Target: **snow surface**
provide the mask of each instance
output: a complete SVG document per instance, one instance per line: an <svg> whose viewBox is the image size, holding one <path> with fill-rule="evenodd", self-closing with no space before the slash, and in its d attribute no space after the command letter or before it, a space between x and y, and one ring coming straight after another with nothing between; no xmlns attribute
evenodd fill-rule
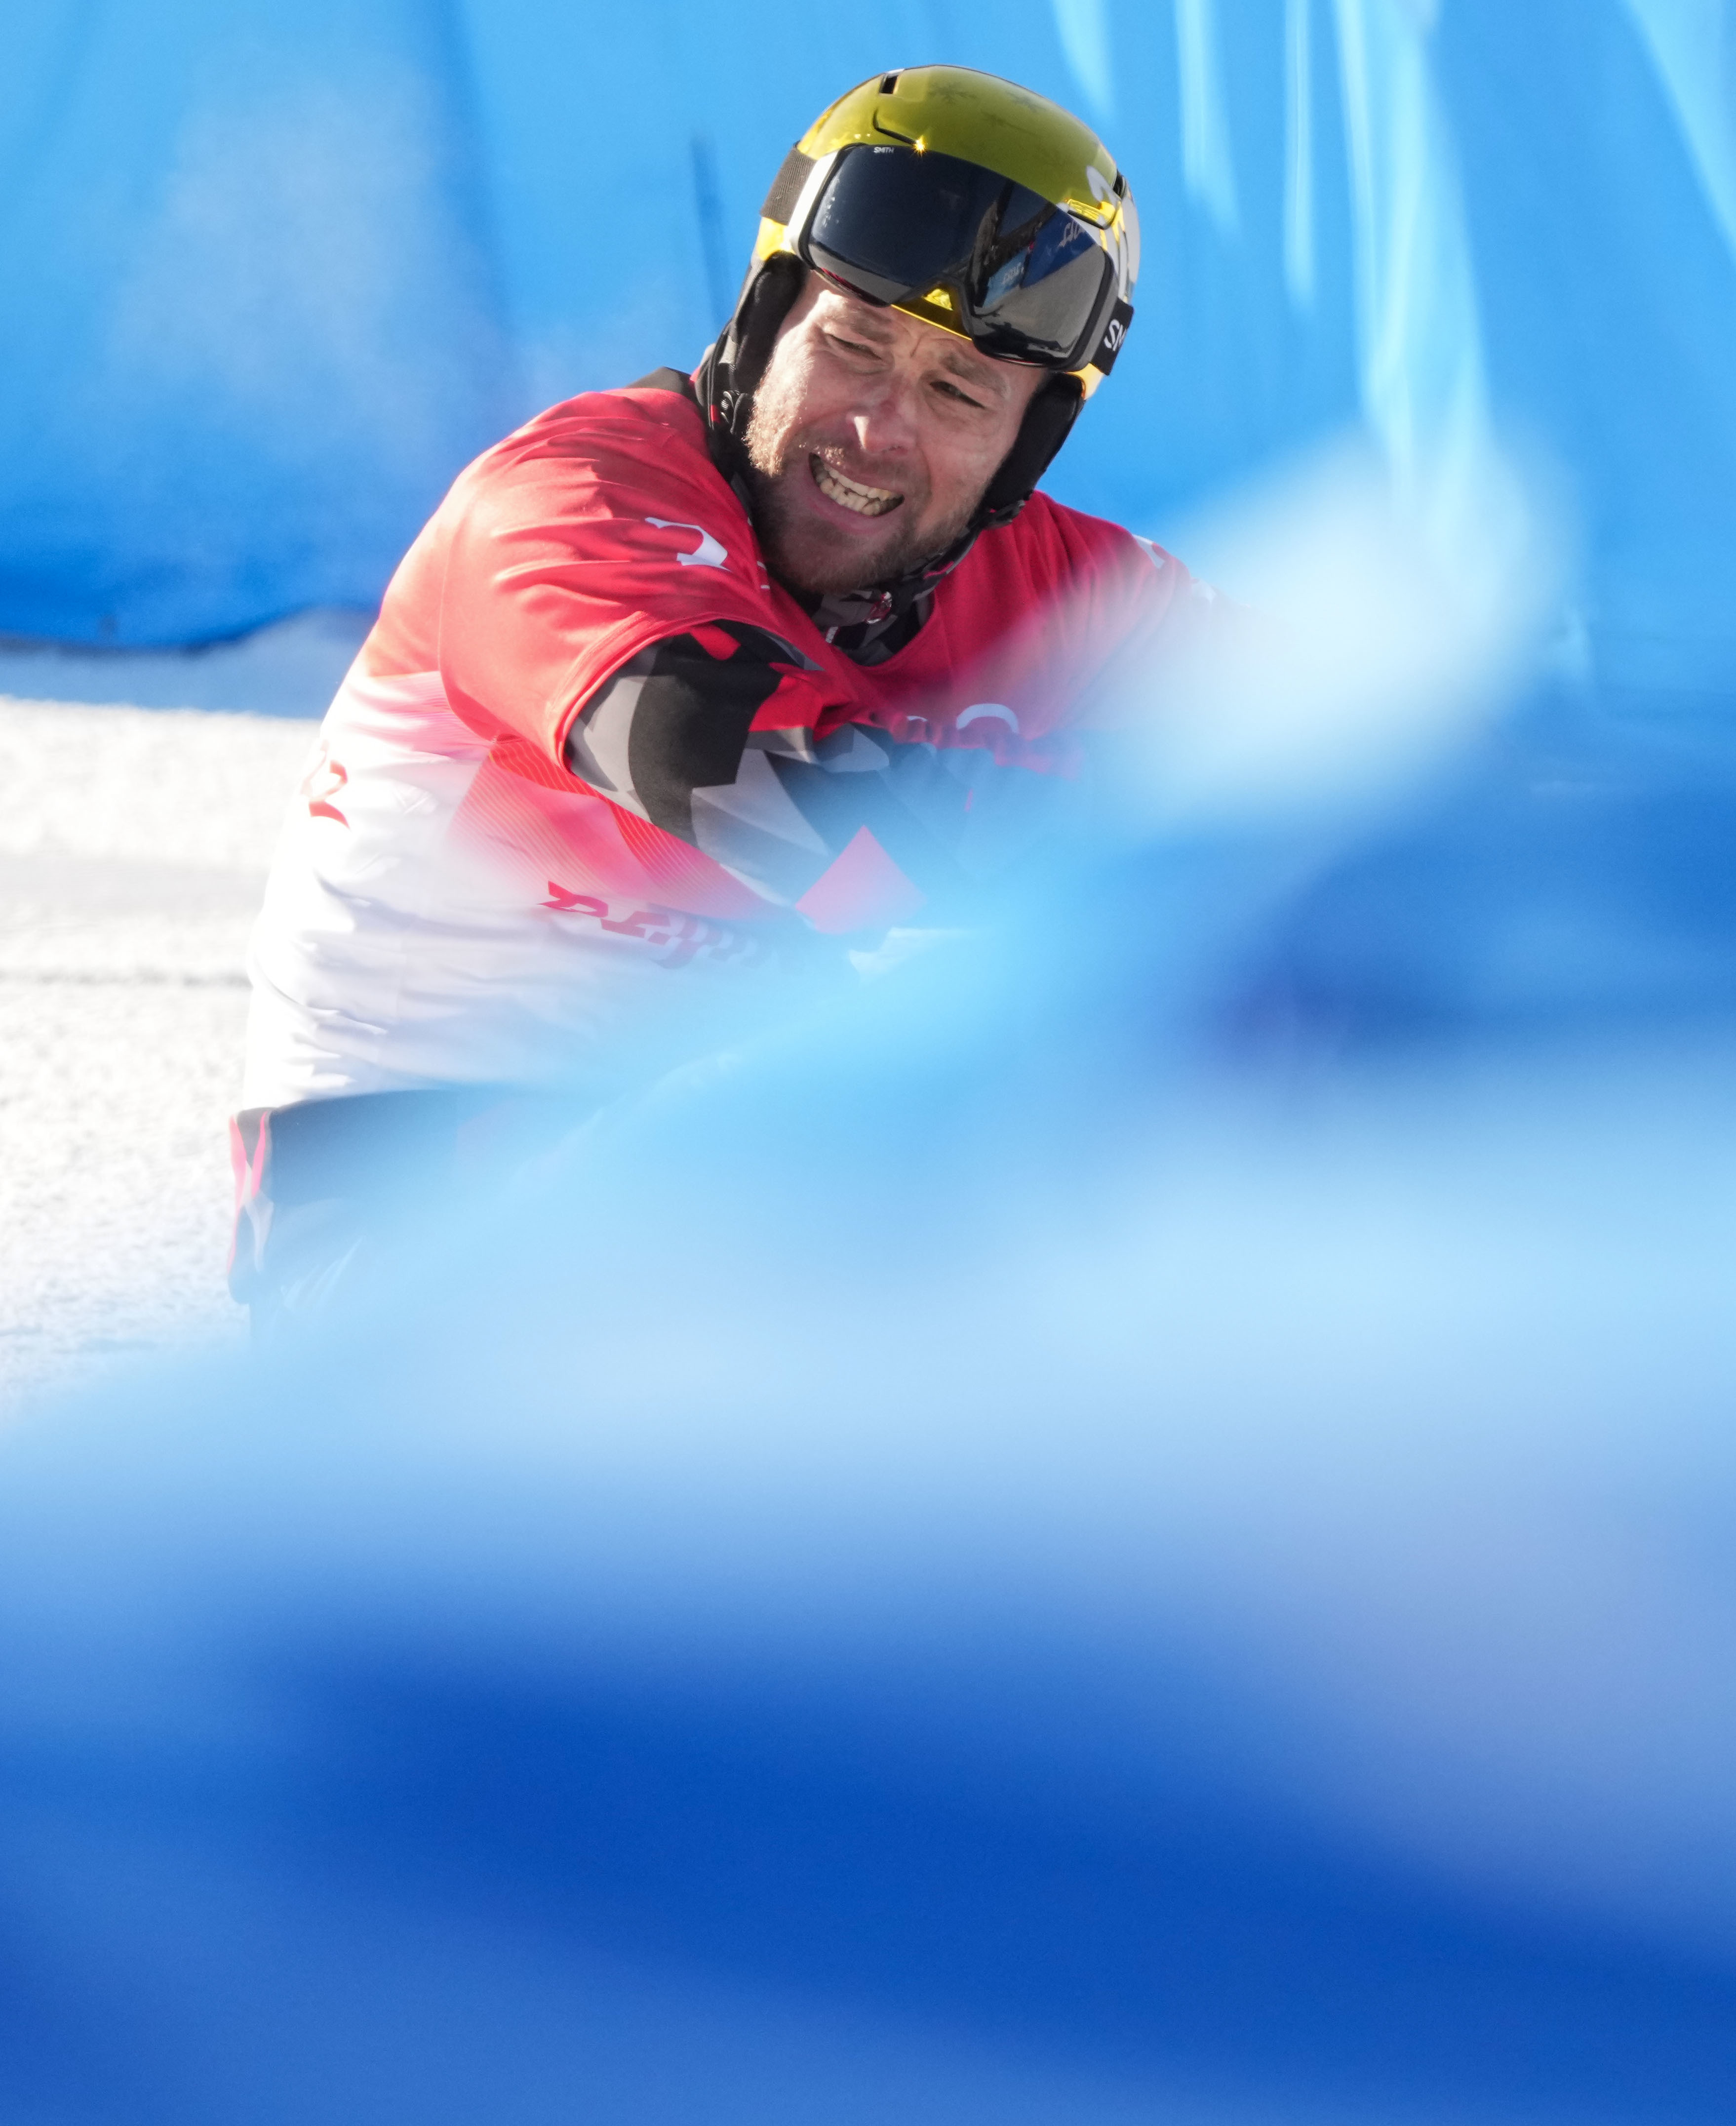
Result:
<svg viewBox="0 0 1736 2126"><path fill-rule="evenodd" d="M347 616L310 616L249 642L183 656L78 659L54 650L0 650L0 1405L139 1352L243 1333L243 1318L224 1289L230 1197L226 1123L238 1093L246 1007L244 948L285 799L298 777L325 699L354 649L358 626ZM194 703L172 709L17 696L48 678L64 692Z"/></svg>

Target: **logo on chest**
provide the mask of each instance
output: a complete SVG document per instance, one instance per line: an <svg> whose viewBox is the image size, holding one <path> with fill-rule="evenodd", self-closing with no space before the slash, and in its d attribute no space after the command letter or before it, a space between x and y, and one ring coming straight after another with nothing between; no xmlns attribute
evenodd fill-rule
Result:
<svg viewBox="0 0 1736 2126"><path fill-rule="evenodd" d="M955 730L961 731L974 722L988 721L1002 725L1016 735L1019 733L1020 726L1017 714L1006 704L986 702L974 704L966 708L955 719Z"/></svg>

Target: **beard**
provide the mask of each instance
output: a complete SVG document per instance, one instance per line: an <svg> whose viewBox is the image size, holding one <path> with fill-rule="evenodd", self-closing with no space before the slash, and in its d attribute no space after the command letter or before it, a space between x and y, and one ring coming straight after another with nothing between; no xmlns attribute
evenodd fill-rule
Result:
<svg viewBox="0 0 1736 2126"><path fill-rule="evenodd" d="M980 497L949 515L936 517L926 477L918 461L876 460L819 423L800 425L793 394L781 394L770 376L756 395L746 438L753 525L771 572L790 588L808 594L853 592L893 581L943 552L966 530ZM885 533L876 541L830 528L798 505L799 484L814 482L815 459L853 482L899 493L902 499L884 516Z"/></svg>

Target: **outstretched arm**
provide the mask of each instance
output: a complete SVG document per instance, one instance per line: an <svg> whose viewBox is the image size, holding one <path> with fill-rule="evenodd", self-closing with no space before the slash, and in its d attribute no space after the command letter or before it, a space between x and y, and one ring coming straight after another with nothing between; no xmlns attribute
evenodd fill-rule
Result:
<svg viewBox="0 0 1736 2126"><path fill-rule="evenodd" d="M1035 801L1035 777L979 750L899 743L872 725L847 722L817 737L809 702L804 720L780 719L773 699L786 682L797 687L815 669L787 643L764 630L722 621L659 640L630 660L580 710L565 742L567 767L593 790L701 850L771 903L795 908L823 930L845 930L912 919L957 919L988 843L974 816L992 783L1002 800ZM1007 801L983 810L1005 815Z"/></svg>

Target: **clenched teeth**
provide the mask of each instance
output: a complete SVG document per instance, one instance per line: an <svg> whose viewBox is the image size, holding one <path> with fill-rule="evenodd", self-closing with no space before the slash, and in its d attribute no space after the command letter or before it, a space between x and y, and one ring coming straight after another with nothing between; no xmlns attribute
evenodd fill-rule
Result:
<svg viewBox="0 0 1736 2126"><path fill-rule="evenodd" d="M903 495L851 481L815 454L809 460L814 480L822 493L838 504L861 515L873 517L883 514L899 505Z"/></svg>

